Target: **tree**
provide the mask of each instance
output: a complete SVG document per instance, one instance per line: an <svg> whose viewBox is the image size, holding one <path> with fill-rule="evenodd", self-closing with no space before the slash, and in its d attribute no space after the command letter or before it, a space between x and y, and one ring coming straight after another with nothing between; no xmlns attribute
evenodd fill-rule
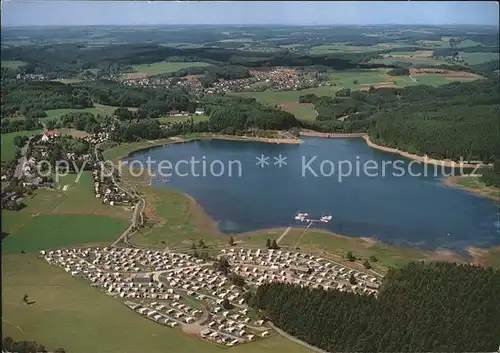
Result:
<svg viewBox="0 0 500 353"><path fill-rule="evenodd" d="M268 238L266 241L266 247L267 249L271 249L271 240Z"/></svg>
<svg viewBox="0 0 500 353"><path fill-rule="evenodd" d="M11 351L12 343L13 345L14 341L11 336L6 336L2 341L2 349L5 351Z"/></svg>
<svg viewBox="0 0 500 353"><path fill-rule="evenodd" d="M202 249L207 247L203 239L200 239L198 243L198 247L202 248Z"/></svg>
<svg viewBox="0 0 500 353"><path fill-rule="evenodd" d="M225 299L222 302L222 307L228 310L230 310L234 308L234 304L233 306L227 298L223 298Z"/></svg>
<svg viewBox="0 0 500 353"><path fill-rule="evenodd" d="M371 255L369 259L371 262L377 262L378 260L376 256L375 255Z"/></svg>
<svg viewBox="0 0 500 353"><path fill-rule="evenodd" d="M367 269L371 269L371 265L369 261L367 260L366 259L363 263L363 266Z"/></svg>
<svg viewBox="0 0 500 353"><path fill-rule="evenodd" d="M66 353L66 352L63 348L60 348L56 349L54 353Z"/></svg>
<svg viewBox="0 0 500 353"><path fill-rule="evenodd" d="M230 263L229 262L226 257L221 257L219 260L214 262L214 268L219 271L225 274L226 275L228 274L231 267Z"/></svg>
<svg viewBox="0 0 500 353"><path fill-rule="evenodd" d="M24 146L24 142L23 137L18 135L19 136L15 136L13 140L15 146L19 147L20 148Z"/></svg>
<svg viewBox="0 0 500 353"><path fill-rule="evenodd" d="M232 246L236 243L235 242L233 236L230 236L229 239L229 245Z"/></svg>
<svg viewBox="0 0 500 353"><path fill-rule="evenodd" d="M235 273L231 273L229 276L230 281L235 285L243 288L244 287L246 286L245 278Z"/></svg>
<svg viewBox="0 0 500 353"><path fill-rule="evenodd" d="M353 79L353 84L357 85L359 81L356 79L354 81Z"/></svg>
<svg viewBox="0 0 500 353"><path fill-rule="evenodd" d="M346 259L351 262L355 261L356 259L356 258L351 251L348 251L346 255Z"/></svg>
<svg viewBox="0 0 500 353"><path fill-rule="evenodd" d="M271 249L275 249L275 250L279 249L279 247L275 239L273 239L271 245Z"/></svg>
<svg viewBox="0 0 500 353"><path fill-rule="evenodd" d="M354 275L352 273L349 278L349 282L351 285L355 285L357 282L357 281Z"/></svg>

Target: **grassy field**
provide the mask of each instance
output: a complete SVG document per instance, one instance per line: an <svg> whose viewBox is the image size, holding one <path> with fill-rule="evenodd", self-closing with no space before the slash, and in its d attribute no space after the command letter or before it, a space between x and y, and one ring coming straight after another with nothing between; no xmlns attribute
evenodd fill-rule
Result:
<svg viewBox="0 0 500 353"><path fill-rule="evenodd" d="M383 58L370 60L370 63L383 64L387 64L404 63L412 65L417 65L421 64L428 65L442 65L450 64L450 62L442 60L433 59L432 57L412 57L414 58L406 57L385 57Z"/></svg>
<svg viewBox="0 0 500 353"><path fill-rule="evenodd" d="M312 121L316 119L317 114L312 103L300 103L296 102L298 103L294 103L284 104L280 105L280 108L291 113L296 117L301 120Z"/></svg>
<svg viewBox="0 0 500 353"><path fill-rule="evenodd" d="M2 60L1 62L1 66L5 68L12 69L14 70L26 64L26 63L22 61L6 60Z"/></svg>
<svg viewBox="0 0 500 353"><path fill-rule="evenodd" d="M94 116L101 115L103 116L112 114L118 107L98 104L95 104L95 106L90 108L78 109L60 109L46 110L45 112L47 115L46 119L59 119L62 115L70 113L83 113L85 112L93 114ZM136 110L136 108L127 108L132 110Z"/></svg>
<svg viewBox="0 0 500 353"><path fill-rule="evenodd" d="M17 136L32 136L41 133L41 130L34 130L32 131L24 131L1 134L1 157L2 161L9 161L15 158L15 152L17 148L14 144L14 138Z"/></svg>
<svg viewBox="0 0 500 353"><path fill-rule="evenodd" d="M2 243L2 249L4 253L17 253L23 250L27 252L36 251L46 249L70 246L75 244L98 243L110 243L116 239L124 230L125 221L97 215L59 214L36 216L14 234L6 237Z"/></svg>
<svg viewBox="0 0 500 353"><path fill-rule="evenodd" d="M464 58L466 60L469 65L475 65L494 60L499 60L500 56L499 52L495 53L477 53L459 52L459 56Z"/></svg>
<svg viewBox="0 0 500 353"><path fill-rule="evenodd" d="M182 116L178 117L174 116L166 116L168 117L164 117L157 119L163 124L170 122L181 122L188 121L192 118L189 116ZM205 121L209 120L209 116L205 115L195 115L193 116L193 120L196 124L196 122Z"/></svg>
<svg viewBox="0 0 500 353"><path fill-rule="evenodd" d="M487 186L479 177L473 176L455 176L451 177L446 177L445 184L452 187L456 187L476 193L490 198L494 200L500 201L500 190L492 186Z"/></svg>
<svg viewBox="0 0 500 353"><path fill-rule="evenodd" d="M395 43L389 42L387 43L381 43L376 45L366 46L354 46L347 43L337 43L320 45L312 47L309 52L312 55L320 55L332 53L354 53L371 52L396 48L407 46L403 43Z"/></svg>
<svg viewBox="0 0 500 353"><path fill-rule="evenodd" d="M126 229L132 211L119 206L107 206L94 197L92 190L93 180L90 172L84 172L78 180L76 174L70 174L61 177L58 181L60 187L67 185L66 191L40 189L30 196L26 196L25 201L26 207L17 212L2 210L2 230L9 234L3 241L2 248L3 252L31 251L56 246L92 243L108 243L117 238L120 233Z"/></svg>
<svg viewBox="0 0 500 353"><path fill-rule="evenodd" d="M71 276L60 268L52 267L32 254L18 255L2 255L2 326L3 336L10 336L18 340L34 340L44 344L50 351L62 346L67 352L90 353L114 353L137 352L158 353L171 352L180 353L203 352L212 353L229 351L225 348L204 342L193 336L183 333L178 329L164 327L145 318L128 309L118 301L96 288L91 288L89 282ZM231 348L231 352L238 353L276 352L305 353L310 351L279 336ZM27 294L34 304L27 305L22 302L23 294Z"/></svg>
<svg viewBox="0 0 500 353"><path fill-rule="evenodd" d="M185 68L196 67L201 67L210 66L210 64L203 62L157 62L159 63L135 65L131 67L138 73L144 74L148 76L156 75L165 73L174 72Z"/></svg>

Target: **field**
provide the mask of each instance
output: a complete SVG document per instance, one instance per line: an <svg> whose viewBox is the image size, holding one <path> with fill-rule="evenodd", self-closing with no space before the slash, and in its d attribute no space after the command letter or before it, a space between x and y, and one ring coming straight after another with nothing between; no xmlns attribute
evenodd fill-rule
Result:
<svg viewBox="0 0 500 353"><path fill-rule="evenodd" d="M303 103L295 102L293 103L286 103L279 106L280 108L293 114L298 118L302 120L312 121L316 119L317 114L314 107L313 103Z"/></svg>
<svg viewBox="0 0 500 353"><path fill-rule="evenodd" d="M310 49L309 54L314 55L320 55L332 53L353 53L372 52L407 46L407 44L401 43L395 43L390 42L386 43L381 43L376 45L366 46L353 46L346 43L339 43L327 44L315 46Z"/></svg>
<svg viewBox="0 0 500 353"><path fill-rule="evenodd" d="M9 161L15 158L15 152L17 148L14 144L14 138L17 136L33 136L42 132L39 130L35 130L31 131L24 131L1 134L1 161Z"/></svg>
<svg viewBox="0 0 500 353"><path fill-rule="evenodd" d="M177 329L166 328L136 314L118 301L99 290L91 287L86 280L74 278L60 268L52 267L32 254L18 255L2 255L2 267L3 271L2 282L2 326L3 336L10 336L18 340L34 340L43 344L51 351L63 346L67 352L90 353L98 352L103 353L141 352L154 353L174 352L178 353L205 352L209 353L224 352L229 350L204 342ZM239 353L274 352L305 353L310 351L279 336L231 348L230 352ZM22 298L25 293L35 303L28 305L23 303Z"/></svg>
<svg viewBox="0 0 500 353"><path fill-rule="evenodd" d="M494 60L499 60L500 56L499 52L495 53L489 53L485 52L483 53L477 53L459 52L459 56L465 59L469 65L475 65Z"/></svg>
<svg viewBox="0 0 500 353"><path fill-rule="evenodd" d="M457 187L466 190L474 192L490 198L494 200L500 201L500 190L494 187L488 186L477 177L471 176L456 176L452 177L446 177L445 184L452 187Z"/></svg>
<svg viewBox="0 0 500 353"><path fill-rule="evenodd" d="M28 206L17 212L2 210L2 230L9 235L3 240L2 252L34 251L43 248L91 243L108 243L117 238L121 232L125 230L133 212L119 206L113 207L102 204L92 193L93 180L90 172L84 172L78 180L77 174L69 174L61 177L58 181L60 187L67 185L67 191L41 189L26 197L24 203Z"/></svg>
<svg viewBox="0 0 500 353"><path fill-rule="evenodd" d="M70 246L80 242L85 243L110 243L116 239L124 230L124 221L110 218L105 216L93 215L61 214L36 216L12 235L7 236L2 243L3 253L16 253L22 251L28 252L41 250L45 249Z"/></svg>
<svg viewBox="0 0 500 353"><path fill-rule="evenodd" d="M419 73L412 69L412 77L404 76L391 76L386 74L386 70L361 70L339 71L329 72L329 79L331 86L326 86L306 89L299 91L274 91L252 92L232 92L231 95L254 98L261 103L267 105L279 106L283 109L292 113L300 120L313 120L316 115L313 105L307 104L298 104L299 97L309 93L313 93L319 96L331 96L337 91L343 88L348 88L352 90L368 90L371 85L376 88L389 87L399 87L401 88L421 84L436 86L447 84L453 81L468 81L482 78L478 76L464 72L448 72L444 74L436 74L423 71Z"/></svg>
<svg viewBox="0 0 500 353"><path fill-rule="evenodd" d="M5 68L12 69L14 70L26 64L25 62L21 61L16 61L12 60L6 61L2 60L1 62L1 66Z"/></svg>
<svg viewBox="0 0 500 353"><path fill-rule="evenodd" d="M155 75L166 73L173 72L183 69L193 67L203 67L210 66L210 64L203 62L157 62L159 63L135 65L131 67L137 72L126 74L126 78L138 78Z"/></svg>
<svg viewBox="0 0 500 353"><path fill-rule="evenodd" d="M174 116L166 116L168 117L163 117L158 119L161 124L164 124L170 122L181 122L188 121L192 118L189 116L182 116L178 117ZM195 115L193 116L193 120L196 124L196 122L205 121L209 120L209 116L205 115Z"/></svg>
<svg viewBox="0 0 500 353"><path fill-rule="evenodd" d="M84 113L84 112L93 114L95 116L99 115L103 116L106 115L110 115L114 112L117 107L98 104L93 104L96 106L82 109L60 109L46 110L47 117L44 119L59 119L63 115L70 113ZM128 108L132 110L135 110L135 108Z"/></svg>

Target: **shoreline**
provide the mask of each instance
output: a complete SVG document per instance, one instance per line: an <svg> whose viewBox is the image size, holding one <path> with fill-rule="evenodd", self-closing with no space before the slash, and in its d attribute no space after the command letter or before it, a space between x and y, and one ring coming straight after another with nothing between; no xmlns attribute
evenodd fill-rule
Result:
<svg viewBox="0 0 500 353"><path fill-rule="evenodd" d="M276 144L300 144L304 141L300 139L284 138L268 138L247 136L219 135L201 135L191 136L187 135L185 136L176 136L164 139L156 140L148 140L150 145L139 147L130 151L126 154L114 158L112 161L118 161L124 158L128 158L134 153L144 151L152 148L166 146L166 145L175 144L198 141L207 140L235 141L250 142L256 142Z"/></svg>
<svg viewBox="0 0 500 353"><path fill-rule="evenodd" d="M362 137L366 144L370 147L381 151L400 155L406 158L410 159L426 164L430 164L444 167L455 168L463 168L472 169L477 167L488 166L492 166L489 164L478 163L474 164L454 161L448 159L444 160L440 160L431 158L426 155L425 156L421 156L414 154L409 153L395 148L383 146L379 145L375 143L369 138L368 134L364 134Z"/></svg>
<svg viewBox="0 0 500 353"><path fill-rule="evenodd" d="M341 138L339 139L346 138L361 138L367 134L365 133L330 133L318 132L311 130L303 130L300 132L300 136L312 137L323 138Z"/></svg>
<svg viewBox="0 0 500 353"><path fill-rule="evenodd" d="M400 246L381 241L375 238L364 236L352 236L336 233L326 229L320 228L313 228L314 232L319 233L342 240L358 242L359 249L367 247L380 246L392 248L396 252L411 252L415 254L419 254L419 259L407 261L439 261L454 262L466 264L477 264L485 266L490 266L486 261L492 252L500 251L500 246L496 245L486 248L480 248L472 246L465 247L462 252L455 251L441 248L429 249L424 249L416 247ZM199 211L207 223L206 225L197 224L202 229L211 229L211 234L216 236L224 242L232 235L237 243L242 240L266 236L271 239L273 235L280 235L288 227L282 226L265 228L236 233L232 232L225 233L220 230L218 222L213 219L204 209L196 199L187 193L176 189L168 188L169 191L179 194L189 200L190 204ZM328 249L322 248L318 249L340 261L344 259ZM297 231L303 232L305 227L290 225L290 232ZM353 265L362 266L361 260L348 263ZM313 248L309 250L313 252L317 249ZM150 201L146 196L146 202Z"/></svg>
<svg viewBox="0 0 500 353"><path fill-rule="evenodd" d="M462 176L448 176L444 179L442 184L448 187L465 190L475 194L475 195L493 200L494 201L500 202L500 189L493 187L475 188L468 186L459 184L457 180L465 180L465 178L479 178L479 176L471 176L466 175Z"/></svg>
<svg viewBox="0 0 500 353"><path fill-rule="evenodd" d="M267 138L239 137L224 135L201 135L203 136L184 137L176 136L157 143L151 140L151 146L141 147L128 152L125 156L118 156L118 160L125 158L136 152L165 145L211 139L273 143L278 143L275 141L289 140L293 139L273 139ZM401 247L380 241L376 239L362 236L349 236L335 233L328 230L319 229L314 230L326 233L330 236L342 238L354 239L369 245L382 244L398 249L399 248L419 252L431 258L445 253L450 258L455 258L460 257L460 253L449 250L437 249L427 250L411 247ZM210 220L211 226L216 228L218 235L222 236L249 237L262 235L269 232L281 231L285 227L275 227L239 233L224 233L220 231L218 223L209 216L198 202L191 195L174 189L169 189L175 192L179 193L190 200L194 207L199 208L206 218ZM400 154L405 157L411 159L415 158L407 156L414 156L420 158L425 164L424 157L413 155L391 148L386 148L375 144L369 139L367 134L336 134L318 133L312 137L322 137L330 135L330 138L363 138L370 147L384 151ZM464 250L474 262L481 262L481 259L488 255L490 250L499 249L498 245L487 248L466 247ZM455 177L447 177L444 182L444 185L465 189L481 196L490 198L497 201L500 199L486 195L481 190L469 188L454 184L450 181ZM300 144L303 140L295 140L287 143ZM302 227L290 227L293 229L302 229ZM309 135L300 134L304 136L311 136ZM478 251L469 251L473 249Z"/></svg>

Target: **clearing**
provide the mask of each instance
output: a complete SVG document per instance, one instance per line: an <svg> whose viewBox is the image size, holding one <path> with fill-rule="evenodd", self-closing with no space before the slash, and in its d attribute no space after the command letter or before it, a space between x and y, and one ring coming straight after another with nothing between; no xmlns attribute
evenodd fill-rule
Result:
<svg viewBox="0 0 500 353"><path fill-rule="evenodd" d="M164 124L170 122L180 122L189 121L191 118L191 116L164 116L166 117L158 118L158 121L162 124ZM206 121L209 120L209 116L205 115L195 115L193 116L192 117L194 122Z"/></svg>
<svg viewBox="0 0 500 353"><path fill-rule="evenodd" d="M44 119L59 119L63 115L71 113L90 113L95 116L99 115L103 116L107 115L111 115L119 107L97 104L95 102L94 107L79 109L74 109L70 108L66 109L58 109L46 110L47 117ZM135 110L138 108L127 108L131 110Z"/></svg>

